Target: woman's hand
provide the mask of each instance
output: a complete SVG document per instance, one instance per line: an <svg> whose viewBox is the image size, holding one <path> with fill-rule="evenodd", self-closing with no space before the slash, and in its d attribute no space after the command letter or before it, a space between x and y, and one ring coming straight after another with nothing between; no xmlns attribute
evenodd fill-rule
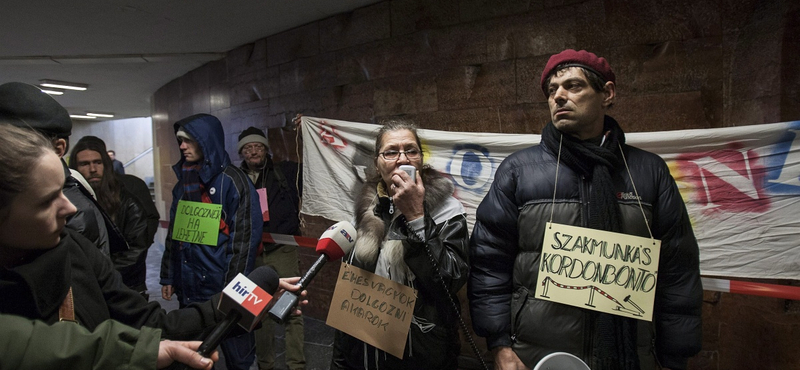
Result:
<svg viewBox="0 0 800 370"><path fill-rule="evenodd" d="M416 171L416 182L413 182L409 175L404 171L397 169L391 179L393 184L389 184L392 190L394 204L406 218L407 221L412 221L424 216L424 207L423 205L425 190L419 171Z"/></svg>
<svg viewBox="0 0 800 370"><path fill-rule="evenodd" d="M297 284L301 278L299 277L291 277L289 278L281 278L279 281L279 290L276 294L276 296L282 291L284 290L296 293L300 290L300 286ZM292 315L302 315L301 309L308 304L307 295L307 291L303 290L302 292L299 292L300 301L299 302L292 313Z"/></svg>

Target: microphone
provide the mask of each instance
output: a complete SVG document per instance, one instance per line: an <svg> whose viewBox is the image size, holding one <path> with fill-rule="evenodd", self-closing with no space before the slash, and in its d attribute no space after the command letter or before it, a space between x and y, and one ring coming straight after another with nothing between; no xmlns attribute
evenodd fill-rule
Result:
<svg viewBox="0 0 800 370"><path fill-rule="evenodd" d="M279 277L271 267L263 266L254 270L246 277L240 273L227 285L220 296L220 300L217 309L226 313L225 317L205 339L196 351L204 357L209 357L222 341L227 337L237 324L249 332L254 328L263 316L269 303L279 284Z"/></svg>
<svg viewBox="0 0 800 370"><path fill-rule="evenodd" d="M299 295L306 287L327 261L339 259L349 252L354 246L357 235L355 228L348 222L342 221L333 225L322 234L316 245L316 251L320 256L301 279L298 283L300 287L297 293L285 291L281 294L277 301L269 310L269 316L275 321L279 323L283 323L297 304L299 299Z"/></svg>

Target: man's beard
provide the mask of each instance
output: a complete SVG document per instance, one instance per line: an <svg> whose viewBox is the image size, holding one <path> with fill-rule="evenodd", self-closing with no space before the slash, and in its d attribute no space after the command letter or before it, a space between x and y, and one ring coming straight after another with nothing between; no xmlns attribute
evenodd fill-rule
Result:
<svg viewBox="0 0 800 370"><path fill-rule="evenodd" d="M93 178L99 180L97 181L90 181L88 178L87 181L93 190L96 192L100 190L102 183L102 182L101 178L94 177L96 178Z"/></svg>
<svg viewBox="0 0 800 370"><path fill-rule="evenodd" d="M254 159L247 159L244 161L248 164L247 165L250 170L257 170L263 168L266 162L265 158L261 160L257 163L252 162L256 160Z"/></svg>

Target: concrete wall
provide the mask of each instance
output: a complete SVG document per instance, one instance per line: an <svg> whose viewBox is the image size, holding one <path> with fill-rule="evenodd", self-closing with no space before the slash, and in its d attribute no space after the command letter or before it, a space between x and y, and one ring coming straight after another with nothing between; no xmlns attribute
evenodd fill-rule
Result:
<svg viewBox="0 0 800 370"><path fill-rule="evenodd" d="M189 115L202 112L217 115L225 126L226 144L233 159L237 135L250 125L268 129L275 157L297 159L294 132L280 129L296 114L364 122L378 122L381 118L402 115L413 118L422 128L458 131L485 131L507 133L539 133L548 118L545 99L538 86L540 73L549 56L566 48L588 49L608 58L618 77L616 106L611 113L627 132L722 127L800 120L800 74L797 65L800 48L800 4L789 0L650 0L628 1L606 0L491 0L392 0L315 22L232 49L224 59L205 65L163 86L153 97L157 198L167 208L176 178L169 167L180 158L171 123ZM691 360L691 369L777 369L800 368L800 353L793 348L800 326L799 306L793 301L705 292L703 352ZM331 264L318 276L310 290L312 300L305 313L325 319L337 265ZM303 235L317 237L332 221L305 216ZM301 269L306 270L316 256L311 249L301 248ZM466 343L461 354L472 355Z"/></svg>

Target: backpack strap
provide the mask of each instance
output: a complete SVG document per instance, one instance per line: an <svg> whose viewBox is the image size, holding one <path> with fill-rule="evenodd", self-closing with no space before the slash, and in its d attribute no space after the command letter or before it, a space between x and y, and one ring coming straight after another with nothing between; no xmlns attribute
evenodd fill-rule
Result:
<svg viewBox="0 0 800 370"><path fill-rule="evenodd" d="M276 177L279 182L281 187L285 190L289 189L288 183L286 178L281 169L280 170L280 165L273 165L273 169Z"/></svg>

